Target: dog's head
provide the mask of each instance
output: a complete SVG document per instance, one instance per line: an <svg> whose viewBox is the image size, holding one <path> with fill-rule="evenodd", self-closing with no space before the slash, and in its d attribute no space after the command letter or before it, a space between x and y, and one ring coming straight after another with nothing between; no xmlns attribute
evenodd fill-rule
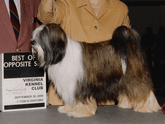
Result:
<svg viewBox="0 0 165 124"><path fill-rule="evenodd" d="M61 27L59 26L61 25L53 24L49 24L45 25L42 25L34 30L34 31L32 35L31 43L32 47L32 54L36 57L38 61L38 65L43 68L46 69L50 66L49 65L55 64L61 61L64 57L66 49L67 41L67 37L65 33Z"/></svg>

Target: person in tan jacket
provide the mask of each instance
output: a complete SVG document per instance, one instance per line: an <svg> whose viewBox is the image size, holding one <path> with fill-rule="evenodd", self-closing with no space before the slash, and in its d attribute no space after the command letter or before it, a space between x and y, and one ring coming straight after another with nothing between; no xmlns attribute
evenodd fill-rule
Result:
<svg viewBox="0 0 165 124"><path fill-rule="evenodd" d="M63 29L69 37L76 41L83 42L92 43L99 42L113 38L112 37L113 31L119 26L123 25L129 27L130 27L130 22L128 14L128 8L124 3L119 0L55 0L41 0L39 7L37 16L38 18L43 24L52 23L60 24ZM61 105L63 104L58 97L54 89L52 83L49 88L48 97L48 102L52 105ZM114 104L113 100L110 102L102 103L100 104L107 105Z"/></svg>

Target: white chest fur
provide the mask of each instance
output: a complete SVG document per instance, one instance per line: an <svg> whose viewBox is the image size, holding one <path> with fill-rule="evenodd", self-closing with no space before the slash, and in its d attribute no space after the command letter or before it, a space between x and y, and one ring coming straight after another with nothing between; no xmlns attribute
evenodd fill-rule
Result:
<svg viewBox="0 0 165 124"><path fill-rule="evenodd" d="M54 65L51 65L48 69L48 74L50 79L54 82L55 88L60 96L62 97L62 99L64 102L69 104L74 102L75 98L75 92L77 81L82 79L84 74L83 67L82 54L82 50L81 45L77 42L73 40L68 37L67 36L68 42L66 49L66 52L65 56L62 61Z"/></svg>

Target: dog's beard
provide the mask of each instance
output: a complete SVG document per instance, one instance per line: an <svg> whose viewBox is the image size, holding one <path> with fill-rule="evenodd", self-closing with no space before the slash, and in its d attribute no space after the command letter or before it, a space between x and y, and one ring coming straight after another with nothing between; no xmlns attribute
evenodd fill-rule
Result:
<svg viewBox="0 0 165 124"><path fill-rule="evenodd" d="M40 55L37 49L33 47L32 48L32 56L36 58L37 60L37 65L41 68L43 68L44 64L45 63L43 57L44 59L43 55Z"/></svg>
<svg viewBox="0 0 165 124"><path fill-rule="evenodd" d="M36 49L32 47L32 56L36 58L37 58L37 50Z"/></svg>

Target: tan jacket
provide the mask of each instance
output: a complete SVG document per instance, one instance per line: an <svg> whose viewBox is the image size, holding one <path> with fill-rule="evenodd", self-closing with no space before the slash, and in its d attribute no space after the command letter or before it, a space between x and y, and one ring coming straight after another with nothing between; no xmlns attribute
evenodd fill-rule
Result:
<svg viewBox="0 0 165 124"><path fill-rule="evenodd" d="M54 11L48 12L46 12L44 8L44 0L41 0L41 5L40 3L38 14L37 16L39 20L43 23L50 23L54 22L58 24L61 24L61 26L68 35L73 39L77 41L84 41L90 43L97 42L109 39L111 39L112 35L113 32L115 28L122 25L129 26L130 26L130 23L128 15L128 9L126 5L120 1L118 0L104 0L103 4L97 17L96 16L92 8L89 0L56 0L55 5L55 13L52 12Z"/></svg>

